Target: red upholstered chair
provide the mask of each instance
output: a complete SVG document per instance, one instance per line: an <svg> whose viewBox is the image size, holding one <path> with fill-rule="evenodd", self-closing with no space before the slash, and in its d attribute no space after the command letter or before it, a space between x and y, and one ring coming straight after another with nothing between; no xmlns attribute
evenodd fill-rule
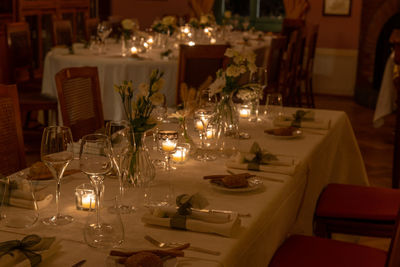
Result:
<svg viewBox="0 0 400 267"><path fill-rule="evenodd" d="M367 267L396 267L400 266L400 231L399 226L400 212L397 215L397 225L393 233L390 247L388 253L382 250L365 246L334 240L317 237L296 235L290 236L275 253L268 267L311 267L315 266L322 267L354 267L358 266Z"/></svg>
<svg viewBox="0 0 400 267"><path fill-rule="evenodd" d="M334 184L329 184L321 194L316 209L314 216L314 231L317 236L324 237L330 237L332 233L340 233L371 236L388 237L392 235L395 224L396 216L397 212L400 207L400 190L396 189L360 186L356 185Z"/></svg>

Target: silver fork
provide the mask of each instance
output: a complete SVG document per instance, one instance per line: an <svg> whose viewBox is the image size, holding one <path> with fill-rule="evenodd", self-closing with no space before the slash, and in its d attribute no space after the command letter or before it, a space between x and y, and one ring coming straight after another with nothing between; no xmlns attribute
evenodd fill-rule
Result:
<svg viewBox="0 0 400 267"><path fill-rule="evenodd" d="M151 243L156 246L160 248L173 248L178 246L183 245L183 243L175 242L160 242L156 240L150 236L149 235L145 235L144 238ZM192 246L190 246L186 249L190 250L205 253L213 255L217 255L217 256L221 254L219 251L215 251L203 248Z"/></svg>

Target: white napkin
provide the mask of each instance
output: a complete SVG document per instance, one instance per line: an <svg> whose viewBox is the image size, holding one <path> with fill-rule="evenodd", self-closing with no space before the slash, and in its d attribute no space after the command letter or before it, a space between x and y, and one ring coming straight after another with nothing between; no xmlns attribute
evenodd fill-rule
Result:
<svg viewBox="0 0 400 267"><path fill-rule="evenodd" d="M35 208L32 195L31 187L26 180L21 180L17 182L17 189L11 189L10 195L8 201L9 205L21 208L31 209ZM43 192L35 192L34 194L39 209L46 207L52 200L53 196L52 194L47 194Z"/></svg>
<svg viewBox="0 0 400 267"><path fill-rule="evenodd" d="M330 129L331 124L331 120L320 120L314 119L316 120L304 120L300 122L300 127L302 128L319 129L323 129L327 130ZM274 123L275 126L284 127L288 127L292 125L293 118L285 117L281 118L279 118L275 119L273 123Z"/></svg>
<svg viewBox="0 0 400 267"><path fill-rule="evenodd" d="M210 216L212 222L215 218L214 214L205 214L200 216L199 211L196 216L187 216L185 225L184 229L197 232L208 233L216 234L224 236L229 237L235 234L240 226L241 222L239 218L237 213L230 214L230 219L225 222L217 223L210 222L210 219L206 219L206 217ZM143 215L142 220L143 223L154 225L173 228L171 225L173 219L168 217L159 217L151 213L147 213ZM166 208L166 213L168 210Z"/></svg>
<svg viewBox="0 0 400 267"><path fill-rule="evenodd" d="M12 255L8 254L4 255L0 258L0 267L7 267L11 266L18 267L30 267L31 265L29 259L25 257L25 256L21 251L17 250L13 250ZM52 244L49 249L42 251L35 251L35 253L37 253L41 255L41 262L44 262L45 260L53 255L58 252L61 248L60 240L55 240Z"/></svg>
<svg viewBox="0 0 400 267"><path fill-rule="evenodd" d="M295 169L297 163L292 157L286 156L276 156L278 160L273 160L268 162L268 164L258 164L258 171L274 173L277 173L289 175L294 175ZM240 153L237 157L232 159L225 162L226 167L235 169L248 170L252 170L257 171L253 169L249 168L249 164L243 162L243 155L251 153Z"/></svg>

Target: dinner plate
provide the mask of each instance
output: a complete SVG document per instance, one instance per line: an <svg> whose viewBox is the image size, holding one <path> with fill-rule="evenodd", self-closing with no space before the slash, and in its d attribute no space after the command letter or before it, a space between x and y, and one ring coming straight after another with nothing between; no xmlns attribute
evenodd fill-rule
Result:
<svg viewBox="0 0 400 267"><path fill-rule="evenodd" d="M275 129L276 130L281 128L272 128L274 129L270 129L263 131L268 135L276 138L283 139L292 139L301 137L303 134L302 130L301 129L297 129L293 130L291 135L282 135L274 133Z"/></svg>
<svg viewBox="0 0 400 267"><path fill-rule="evenodd" d="M123 267L126 265L120 264L116 261L121 257L110 256L107 256L106 261L106 267ZM177 265L177 258L172 258L165 261L164 262L163 267L176 267Z"/></svg>
<svg viewBox="0 0 400 267"><path fill-rule="evenodd" d="M228 192L246 192L253 191L257 190L262 187L263 183L259 178L255 177L247 179L248 183L248 185L247 187L235 188L229 188L219 184L215 183L210 180L210 183L211 187L217 190Z"/></svg>

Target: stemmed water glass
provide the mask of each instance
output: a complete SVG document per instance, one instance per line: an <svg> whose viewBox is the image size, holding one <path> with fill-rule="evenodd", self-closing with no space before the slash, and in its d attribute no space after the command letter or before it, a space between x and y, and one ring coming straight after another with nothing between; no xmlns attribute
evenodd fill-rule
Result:
<svg viewBox="0 0 400 267"><path fill-rule="evenodd" d="M205 141L207 138L207 130L209 122L212 120L214 114L213 110L207 109L199 109L195 111L194 118L195 128L200 132L201 144L201 148L197 153L196 159L202 161L209 161L214 160L217 158L215 156L207 152L205 148Z"/></svg>
<svg viewBox="0 0 400 267"><path fill-rule="evenodd" d="M175 169L175 167L172 167L170 163L171 157L171 156L175 151L178 141L178 133L177 131L167 130L159 130L157 134L157 137L160 150L166 154L165 159L166 157L166 164L164 170L169 171Z"/></svg>
<svg viewBox="0 0 400 267"><path fill-rule="evenodd" d="M43 219L43 223L47 225L64 225L73 221L73 217L68 215L61 215L59 207L60 197L60 187L64 172L69 163L73 160L73 142L71 130L68 127L56 126L45 127L42 137L41 146L41 159L49 169L57 183L56 186L56 215Z"/></svg>
<svg viewBox="0 0 400 267"><path fill-rule="evenodd" d="M106 21L102 21L104 22L99 23L97 27L97 33L99 37L100 41L99 52L104 54L105 42L106 39L112 31L111 23Z"/></svg>
<svg viewBox="0 0 400 267"><path fill-rule="evenodd" d="M95 222L86 226L84 230L85 238L88 244L95 247L108 247L113 234L115 234L112 226L102 221L100 217L101 201L101 194L103 187L103 183L105 176L112 168L111 153L111 143L109 138L103 134L89 134L82 138L79 157L80 170L89 176L90 181L95 188L96 196L96 218Z"/></svg>
<svg viewBox="0 0 400 267"><path fill-rule="evenodd" d="M124 121L109 121L106 125L106 133L110 139L112 150L112 157L113 163L117 172L118 177L119 181L119 196L121 200L121 204L117 207L112 207L112 209L119 209L119 213L129 213L134 210L134 206L126 205L122 204L122 200L124 196L125 189L125 185L126 180L124 179L126 175L128 166L127 166L129 155L129 149L135 149L135 143L131 144L134 140L131 129L128 122L123 120Z"/></svg>

